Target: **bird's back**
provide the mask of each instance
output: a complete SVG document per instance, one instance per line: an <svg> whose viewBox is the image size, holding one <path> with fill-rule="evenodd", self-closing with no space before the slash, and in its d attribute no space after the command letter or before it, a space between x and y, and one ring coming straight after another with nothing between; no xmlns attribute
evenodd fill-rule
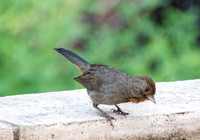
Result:
<svg viewBox="0 0 200 140"><path fill-rule="evenodd" d="M87 89L100 91L106 86L116 86L120 84L125 84L127 83L129 78L131 79L130 76L123 72L119 70L109 66L105 65L95 64L91 64L90 66L90 70L86 73L81 76L80 76L74 79L77 81L87 88Z"/></svg>

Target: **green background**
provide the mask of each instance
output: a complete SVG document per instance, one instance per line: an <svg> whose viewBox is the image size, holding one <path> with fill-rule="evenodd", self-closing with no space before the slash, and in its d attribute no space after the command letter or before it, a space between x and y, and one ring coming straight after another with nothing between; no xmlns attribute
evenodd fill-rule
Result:
<svg viewBox="0 0 200 140"><path fill-rule="evenodd" d="M200 9L198 1L192 0L185 1L171 0L162 1L156 0L149 1L145 0L132 1L130 0L119 1L67 0L61 0L55 1L45 0L41 1L29 0L0 0L0 96L45 92L76 89L84 88L72 79L80 75L77 69L68 61L62 56L53 50L53 48L64 48L72 50L91 63L104 64L117 68L133 76L140 75L147 75L153 78L155 82L195 79L200 78Z"/></svg>

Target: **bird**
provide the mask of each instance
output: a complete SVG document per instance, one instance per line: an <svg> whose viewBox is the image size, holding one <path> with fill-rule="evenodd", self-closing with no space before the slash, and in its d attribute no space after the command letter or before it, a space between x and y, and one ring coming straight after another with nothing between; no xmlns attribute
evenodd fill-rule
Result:
<svg viewBox="0 0 200 140"><path fill-rule="evenodd" d="M89 96L93 103L93 107L99 111L103 117L105 117L108 122L110 122L110 125L114 127L112 120L115 120L115 118L110 116L105 112L99 108L98 104L110 105L114 105L118 109L112 111L125 116L129 114L121 110L121 108L117 104L130 102L135 103L142 102L148 100L153 101L151 102L156 103L155 97L156 89L155 82L150 77L146 76L131 76L126 73L122 71L107 65L99 64L91 64L87 61L78 55L71 51L63 48L54 48L54 50L61 54L67 59L73 63L78 70L82 75L73 79L78 82L86 88Z"/></svg>

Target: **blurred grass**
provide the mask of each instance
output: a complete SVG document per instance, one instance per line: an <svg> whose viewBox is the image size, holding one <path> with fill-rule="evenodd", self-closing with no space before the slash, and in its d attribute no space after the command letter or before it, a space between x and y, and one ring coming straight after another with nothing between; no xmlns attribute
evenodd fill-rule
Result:
<svg viewBox="0 0 200 140"><path fill-rule="evenodd" d="M0 96L34 93L52 91L75 89L83 87L72 79L80 75L74 66L53 50L53 48L61 47L72 50L91 63L97 63L109 65L122 70L133 76L138 75L146 75L150 76L156 81L165 81L194 79L200 77L200 42L198 42L199 36L199 7L190 6L188 9L182 9L169 0L164 2L156 1L118 1L115 3L104 1L95 1L87 0L83 2L79 0L69 1L70 0L48 1L46 0L39 2L32 0L20 0L16 1L10 0L0 2ZM106 6L107 4L112 6Z"/></svg>

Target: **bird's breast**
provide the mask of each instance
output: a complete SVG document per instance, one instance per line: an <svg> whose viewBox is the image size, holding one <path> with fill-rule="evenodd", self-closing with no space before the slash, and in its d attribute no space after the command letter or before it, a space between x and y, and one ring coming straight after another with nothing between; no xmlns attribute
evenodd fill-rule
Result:
<svg viewBox="0 0 200 140"><path fill-rule="evenodd" d="M149 99L145 98L131 98L130 97L129 102L137 103L142 102Z"/></svg>

